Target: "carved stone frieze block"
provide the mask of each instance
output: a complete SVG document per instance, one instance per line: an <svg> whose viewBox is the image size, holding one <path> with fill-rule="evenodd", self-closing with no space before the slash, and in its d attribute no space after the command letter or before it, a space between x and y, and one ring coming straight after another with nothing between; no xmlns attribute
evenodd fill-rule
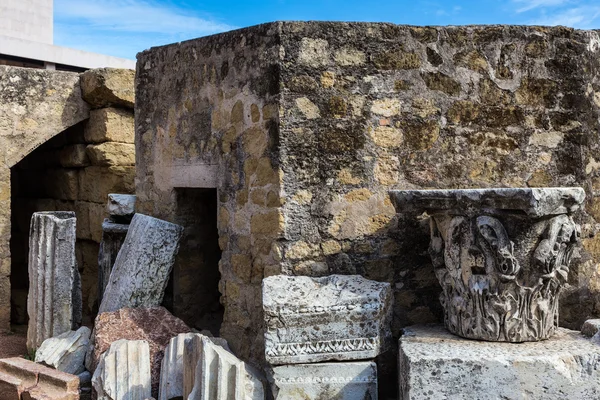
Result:
<svg viewBox="0 0 600 400"><path fill-rule="evenodd" d="M279 400L306 400L335 399L354 400L377 399L377 365L371 361L362 361L360 362L326 363L285 365L272 368L270 375L274 399Z"/></svg>
<svg viewBox="0 0 600 400"><path fill-rule="evenodd" d="M392 295L390 284L372 281L359 276L333 275L321 278L279 275L263 279L263 306L266 324L265 341L265 355L268 362L274 365L318 362L330 360L356 360L373 358L385 350L389 344Z"/></svg>
<svg viewBox="0 0 600 400"><path fill-rule="evenodd" d="M580 188L518 188L495 189L396 191L389 192L396 209L400 213L425 212L430 216L431 236L429 251L437 277L443 289L441 300L445 313L445 324L448 330L462 337L493 341L521 342L547 339L553 335L558 325L558 307L559 293L568 276L569 265L575 246L579 241L580 229L571 216L581 207L586 193Z"/></svg>

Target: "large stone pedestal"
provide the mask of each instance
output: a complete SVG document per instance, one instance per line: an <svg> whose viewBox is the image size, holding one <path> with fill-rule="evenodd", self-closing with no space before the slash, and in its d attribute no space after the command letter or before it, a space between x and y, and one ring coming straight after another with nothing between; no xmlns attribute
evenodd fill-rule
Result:
<svg viewBox="0 0 600 400"><path fill-rule="evenodd" d="M440 325L408 327L399 342L399 396L400 400L485 399L524 399L533 400L600 399L600 346L575 331L559 328L551 339L545 341L516 344L512 343L490 342L463 339L450 333Z"/></svg>

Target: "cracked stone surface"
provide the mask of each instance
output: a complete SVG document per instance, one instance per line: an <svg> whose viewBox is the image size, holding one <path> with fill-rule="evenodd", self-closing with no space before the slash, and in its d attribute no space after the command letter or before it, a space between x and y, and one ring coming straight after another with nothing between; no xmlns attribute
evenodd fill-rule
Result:
<svg viewBox="0 0 600 400"><path fill-rule="evenodd" d="M501 399L561 400L566 399L595 399L600 397L600 346L575 331L559 328L553 338L544 341L519 344L468 340L455 336L439 325L407 327L399 341L399 391L401 400L480 399L484 400Z"/></svg>
<svg viewBox="0 0 600 400"><path fill-rule="evenodd" d="M321 278L277 275L263 279L263 303L266 327L265 337L266 347L265 353L267 361L273 365L316 362L331 360L356 360L373 358L385 350L391 336L390 327L392 294L389 283L382 283L366 279L360 276L333 275Z"/></svg>

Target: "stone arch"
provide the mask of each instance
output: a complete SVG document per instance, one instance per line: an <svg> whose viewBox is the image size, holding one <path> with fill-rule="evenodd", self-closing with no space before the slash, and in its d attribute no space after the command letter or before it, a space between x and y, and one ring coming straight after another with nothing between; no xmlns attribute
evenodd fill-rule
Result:
<svg viewBox="0 0 600 400"><path fill-rule="evenodd" d="M78 73L0 66L0 330L10 329L10 278L11 268L10 247L11 225L11 192L10 169L34 150L53 137L89 117L91 107L82 99Z"/></svg>

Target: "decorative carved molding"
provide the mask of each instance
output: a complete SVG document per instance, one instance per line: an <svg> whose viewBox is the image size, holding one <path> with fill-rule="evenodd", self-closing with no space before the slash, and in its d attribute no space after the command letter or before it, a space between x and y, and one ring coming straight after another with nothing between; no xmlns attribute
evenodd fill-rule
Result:
<svg viewBox="0 0 600 400"><path fill-rule="evenodd" d="M266 350L266 354L270 357L277 357L334 353L345 352L368 351L378 350L381 341L376 337L371 338L345 339L339 340L319 341L299 343L278 343Z"/></svg>
<svg viewBox="0 0 600 400"><path fill-rule="evenodd" d="M336 275L320 278L278 275L265 278L263 282L263 306L265 322L265 360L272 365L299 364L321 362L332 360L357 360L374 358L389 346L391 335L390 326L392 302L392 293L390 284L368 280L361 276L349 275Z"/></svg>
<svg viewBox="0 0 600 400"><path fill-rule="evenodd" d="M584 199L583 188L550 188L545 189L508 189L472 190L392 192L392 198L398 210L426 211L430 215L431 237L429 249L436 275L443 289L441 300L445 313L445 323L448 330L463 337L493 341L520 342L547 339L553 335L558 325L558 295L568 276L569 265L575 245L579 242L580 230L569 212L579 209ZM415 203L405 207L406 200Z"/></svg>

